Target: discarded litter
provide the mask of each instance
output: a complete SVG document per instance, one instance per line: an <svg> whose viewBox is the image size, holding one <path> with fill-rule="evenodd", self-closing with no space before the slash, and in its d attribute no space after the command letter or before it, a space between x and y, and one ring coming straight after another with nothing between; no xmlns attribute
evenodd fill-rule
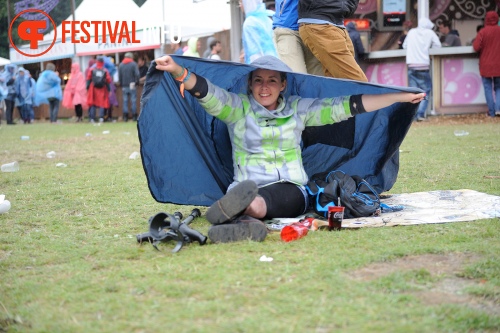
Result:
<svg viewBox="0 0 500 333"><path fill-rule="evenodd" d="M266 255L262 255L259 260L263 262L269 262L273 261L273 258L271 257L267 257Z"/></svg>
<svg viewBox="0 0 500 333"><path fill-rule="evenodd" d="M103 134L110 134L110 131L108 130L106 130L101 133Z"/></svg>
<svg viewBox="0 0 500 333"><path fill-rule="evenodd" d="M4 172L15 172L19 171L19 164L17 161L13 161L15 162L8 163L1 165L1 171Z"/></svg>
<svg viewBox="0 0 500 333"><path fill-rule="evenodd" d="M455 130L454 133L455 136L459 137L461 136L465 136L469 135L469 132L462 130Z"/></svg>
<svg viewBox="0 0 500 333"><path fill-rule="evenodd" d="M61 168L67 167L67 164L63 163L58 163L57 162L56 167L63 167Z"/></svg>
<svg viewBox="0 0 500 333"><path fill-rule="evenodd" d="M129 159L134 160L139 158L140 156L139 152L136 152L136 151L132 153L129 157Z"/></svg>
<svg viewBox="0 0 500 333"><path fill-rule="evenodd" d="M92 134L90 133L85 133L85 136L88 137L92 136Z"/></svg>
<svg viewBox="0 0 500 333"><path fill-rule="evenodd" d="M55 151L51 151L47 153L46 156L48 158L54 158L56 156L56 152Z"/></svg>
<svg viewBox="0 0 500 333"><path fill-rule="evenodd" d="M0 195L0 214L1 214L5 213L9 211L11 207L11 204L9 200L5 200L5 195L1 194L3 195Z"/></svg>
<svg viewBox="0 0 500 333"><path fill-rule="evenodd" d="M28 136L21 136L21 140L25 141L30 139L30 137Z"/></svg>

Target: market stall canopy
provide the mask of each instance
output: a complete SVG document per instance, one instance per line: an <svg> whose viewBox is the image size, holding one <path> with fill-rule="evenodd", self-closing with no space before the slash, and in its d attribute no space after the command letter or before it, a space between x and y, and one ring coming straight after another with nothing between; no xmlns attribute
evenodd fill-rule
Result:
<svg viewBox="0 0 500 333"><path fill-rule="evenodd" d="M227 0L206 0L198 2L191 0L147 0L140 8L140 14L136 16L139 29L144 29L165 24L166 39L166 43L169 43L169 39L174 36L178 36L184 41L192 37L199 37L211 35L216 32L227 30L231 29L231 19L230 6Z"/></svg>
<svg viewBox="0 0 500 333"><path fill-rule="evenodd" d="M3 66L11 63L12 62L8 59L1 57L0 58L0 66Z"/></svg>

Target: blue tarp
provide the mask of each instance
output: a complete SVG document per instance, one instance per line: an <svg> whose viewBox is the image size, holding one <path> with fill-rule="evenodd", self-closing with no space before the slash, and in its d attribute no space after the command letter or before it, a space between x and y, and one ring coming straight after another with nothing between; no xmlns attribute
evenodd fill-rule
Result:
<svg viewBox="0 0 500 333"><path fill-rule="evenodd" d="M148 72L141 100L141 111L137 126L141 148L142 161L150 192L157 202L208 206L225 194L227 188L232 181L233 173L230 143L226 125L217 119L207 114L194 98L186 91L184 100L179 93L179 85L168 73L156 70L153 61ZM350 175L358 175L366 179L380 193L390 190L397 178L399 167L399 147L408 131L419 104L397 103L379 111L363 114L334 125L307 128L303 136L303 164L308 175L335 169L339 169ZM263 57L250 65L231 62L180 56L172 56L177 63L206 78L215 84L234 93L246 93L248 73L258 68L278 70L285 68L288 82L285 96L293 94L311 98L320 98L360 94L377 94L403 91L422 92L414 88L381 85L295 73L282 64L277 69L276 62Z"/></svg>

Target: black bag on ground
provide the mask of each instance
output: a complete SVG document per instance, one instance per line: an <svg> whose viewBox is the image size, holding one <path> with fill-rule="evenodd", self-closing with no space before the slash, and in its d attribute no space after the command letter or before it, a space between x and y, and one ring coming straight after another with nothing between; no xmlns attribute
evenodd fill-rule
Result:
<svg viewBox="0 0 500 333"><path fill-rule="evenodd" d="M95 88L102 88L107 85L106 78L106 71L104 67L102 68L94 68L92 71L92 82Z"/></svg>
<svg viewBox="0 0 500 333"><path fill-rule="evenodd" d="M365 217L378 213L380 206L380 199L378 194L367 181L358 176L350 176L339 170L315 174L309 180L306 187L310 197L312 207L315 213L321 216L328 217L328 207L338 205L340 200L340 205L345 207L344 214L344 218Z"/></svg>

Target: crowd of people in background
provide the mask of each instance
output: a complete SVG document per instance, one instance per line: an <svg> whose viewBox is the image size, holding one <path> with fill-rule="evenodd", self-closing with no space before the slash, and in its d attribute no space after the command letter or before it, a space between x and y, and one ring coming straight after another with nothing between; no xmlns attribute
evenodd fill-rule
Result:
<svg viewBox="0 0 500 333"><path fill-rule="evenodd" d="M146 57L140 55L135 63L133 53L127 52L123 60L118 66L114 64L114 58L102 55L89 60L87 67L83 73L78 62L71 63L71 70L65 85L53 62L48 62L36 81L32 76L29 70L14 64L7 64L0 72L0 124L4 113L8 125L17 125L16 118L24 124L32 124L35 118L35 108L44 105L48 105L48 117L51 123L58 123L60 106L69 109L73 109L75 113L75 122L84 122L85 117L90 123L98 122L115 121L117 117L113 117L113 109L120 105L116 93L118 85L122 89L123 107L123 120L128 121L129 100L131 113L130 117L133 121L137 121L137 86L144 84L149 64ZM16 117L16 108L19 112Z"/></svg>
<svg viewBox="0 0 500 333"><path fill-rule="evenodd" d="M239 0L239 6L245 17L242 29L242 46L240 61L248 64L261 56L270 55L280 59L294 71L304 73L357 80L367 82L367 78L360 64L366 53L355 23L351 21L344 26L344 19L349 18L357 8L357 0L326 0L319 3L312 0L276 0L272 8L266 8L262 0ZM74 109L76 122L84 122L84 111L88 110L88 122L117 120L113 117L113 108L119 106L115 88L121 87L123 121L137 121L137 86L145 83L149 62L144 56L137 57L136 62L132 53L128 51L121 63L115 66L113 57L101 56L90 60L84 74L77 63L73 63L63 94L59 75L53 63L48 63L36 82L28 70L12 64L6 65L0 75L0 100L4 106L7 124L14 124L15 110L19 110L19 119L26 124L32 123L35 117L34 107L46 103L49 107L49 118L51 123L57 122L59 106ZM408 86L422 88L429 96L432 90L429 49L433 47L450 47L462 45L458 31L453 29L450 21L440 21L437 26L428 19L422 17L415 28L411 21L405 21L397 47L407 50L406 58L408 73ZM478 26L477 35L470 43L480 55L479 64L490 116L500 115L500 73L494 59L499 50L500 31L497 12L488 12L483 25ZM224 46L221 41L212 36L207 38L205 51L201 50L201 40L196 37L190 38L185 44L176 37L171 49L171 54L220 60ZM421 102L415 121L425 120L428 99Z"/></svg>

